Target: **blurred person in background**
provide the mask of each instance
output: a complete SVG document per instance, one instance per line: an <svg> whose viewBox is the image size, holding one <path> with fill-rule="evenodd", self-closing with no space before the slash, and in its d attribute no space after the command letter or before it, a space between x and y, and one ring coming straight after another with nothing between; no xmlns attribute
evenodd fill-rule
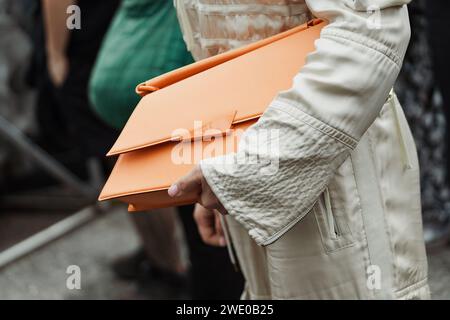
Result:
<svg viewBox="0 0 450 320"><path fill-rule="evenodd" d="M73 170L83 179L88 179L87 163L92 158L102 161L119 132L107 123L92 110L88 95L88 86L92 71L104 37L120 3L118 0L77 0L42 0L43 25L45 32L45 57L46 73L39 87L38 118L41 130L39 144L54 153L60 161ZM158 276L167 280L178 286L181 282L181 275L184 271L179 252L175 229L176 225L170 210L161 210L165 213L152 222L153 229L148 230L148 221L137 215L135 220L138 228L147 230L149 235L156 238L165 237L165 242L148 241L148 237L143 239L147 249L146 254L159 264ZM70 30L66 24L69 17L67 9L72 5L77 5L79 9L80 28ZM145 266L134 261L139 270L147 270ZM121 267L122 275L129 276L130 271ZM105 171L110 168L105 163ZM118 263L117 269L124 264ZM154 268L151 272L156 273Z"/></svg>
<svg viewBox="0 0 450 320"><path fill-rule="evenodd" d="M103 122L91 109L87 93L89 77L104 35L117 8L119 0L43 0L34 3L34 27L32 33L34 54L28 77L29 81L37 90L37 99L35 111L37 132L31 136L35 143L84 181L89 181L88 165L89 161L97 161L107 172L110 165L104 163L104 155L114 141L118 132ZM12 192L40 188L58 183L43 170L35 169L31 171L25 171L7 180L7 191ZM79 16L80 28L69 29L67 22L71 17L67 8L74 4L80 9Z"/></svg>
<svg viewBox="0 0 450 320"><path fill-rule="evenodd" d="M136 85L144 81L192 62L192 57L186 48L181 35L172 1L164 0L123 0L104 41L90 81L89 94L95 111L105 122L118 129L123 127L140 98L135 92ZM143 213L132 213L130 216L142 240L142 248L130 255L118 259L113 266L119 277L136 279L141 285L144 280L168 280L169 284L186 272L181 257L180 239L177 235L178 218L173 208ZM195 299L233 299L238 298L243 287L243 280L240 274L234 271L229 259L226 248L217 248L208 246L202 242L193 218L193 205L178 208L189 253L190 268L191 297Z"/></svg>
<svg viewBox="0 0 450 320"><path fill-rule="evenodd" d="M434 0L427 2L426 7L429 21L427 31L429 42L431 46L431 52L435 83L440 92L441 98L441 102L446 121L445 146L445 156L446 182L448 187L450 184L450 93L450 37L448 33L450 29L450 2L447 0ZM448 243L450 232L450 206L448 206L444 212L439 216L436 224L431 224L425 229L427 238L430 242L441 243Z"/></svg>
<svg viewBox="0 0 450 320"><path fill-rule="evenodd" d="M437 1L414 0L409 7L412 31L410 44L396 86L399 98L402 104L416 142L420 165L422 206L424 221L424 235L428 248L437 247L445 243L448 238L448 224L450 213L449 167L449 158L446 152L449 144L449 132L446 128L448 122L449 113L446 105L449 92L447 75L448 63L444 57L448 56L450 38L445 35L448 29L449 1ZM443 99L440 98L438 87L440 87Z"/></svg>
<svg viewBox="0 0 450 320"><path fill-rule="evenodd" d="M44 90L40 92L40 99L38 109L43 145L50 141L55 141L55 135L62 135L61 147L68 150L71 156L83 163L90 157L102 158L117 136L117 132L102 121L92 110L89 102L87 90L90 75L103 38L119 3L119 0L42 0L44 21L47 75ZM67 8L75 3L80 9L80 29L69 30L66 24L68 17ZM56 122L59 126L58 131L54 131Z"/></svg>
<svg viewBox="0 0 450 320"><path fill-rule="evenodd" d="M7 121L23 132L32 133L34 128L33 123L33 104L34 92L26 84L26 73L31 55L32 51L31 41L26 31L29 26L26 19L25 5L27 1L13 0L0 0L0 109L0 116L3 120ZM0 134L0 181L0 185L5 183L3 180L8 173L17 171L18 167L23 167L28 165L24 157L15 151Z"/></svg>

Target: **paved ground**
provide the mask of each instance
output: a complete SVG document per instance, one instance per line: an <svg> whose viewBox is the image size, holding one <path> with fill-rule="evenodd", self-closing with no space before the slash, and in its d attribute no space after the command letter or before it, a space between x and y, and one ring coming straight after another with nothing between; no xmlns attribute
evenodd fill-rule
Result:
<svg viewBox="0 0 450 320"><path fill-rule="evenodd" d="M0 271L0 299L152 299L179 298L186 297L181 293L172 291L159 282L141 287L132 282L122 281L114 277L110 267L111 262L117 257L134 251L138 246L138 241L124 209L115 209L113 213L104 216L73 232L7 267ZM67 275L66 270L69 265L78 265L81 270L81 290L69 290L66 286Z"/></svg>
<svg viewBox="0 0 450 320"><path fill-rule="evenodd" d="M110 269L110 263L118 256L128 253L137 248L138 241L124 211L116 209L113 213L99 218L91 223L0 271L0 299L147 299L182 298L187 296L182 293L172 291L161 284L156 283L145 287L140 287L131 282L121 281L115 278ZM450 248L429 256L430 272L430 283L435 299L450 299ZM78 265L81 269L81 290L68 290L66 286L66 268L70 265Z"/></svg>

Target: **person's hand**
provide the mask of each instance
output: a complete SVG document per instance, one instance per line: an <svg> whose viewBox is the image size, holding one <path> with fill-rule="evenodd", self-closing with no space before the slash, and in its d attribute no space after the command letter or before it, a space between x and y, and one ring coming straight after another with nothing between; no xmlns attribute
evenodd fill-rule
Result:
<svg viewBox="0 0 450 320"><path fill-rule="evenodd" d="M61 87L65 80L67 76L69 67L68 66L68 61L66 56L61 54L55 54L49 53L47 61L48 70L50 78L52 82L55 87Z"/></svg>
<svg viewBox="0 0 450 320"><path fill-rule="evenodd" d="M217 211L207 209L198 204L197 204L194 211L194 220L196 221L198 230L203 242L209 245L213 246L226 247L226 241L222 227L220 219L220 213L215 212Z"/></svg>
<svg viewBox="0 0 450 320"><path fill-rule="evenodd" d="M217 210L223 214L227 214L226 210L215 195L205 179L199 165L198 165L187 174L181 178L170 187L168 191L169 196L173 197L177 197L182 196L188 194L197 194L197 202L207 209L213 210Z"/></svg>

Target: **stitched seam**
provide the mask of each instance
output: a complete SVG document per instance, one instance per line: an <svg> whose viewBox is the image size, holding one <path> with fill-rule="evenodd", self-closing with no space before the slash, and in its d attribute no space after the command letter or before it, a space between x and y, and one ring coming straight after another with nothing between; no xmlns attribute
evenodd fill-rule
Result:
<svg viewBox="0 0 450 320"><path fill-rule="evenodd" d="M385 56L399 68L401 68L402 60L398 54L387 46L370 38L355 34L351 32L343 30L339 30L331 28L323 30L321 34L322 38L327 38L339 41L345 40L349 41L358 45L369 49Z"/></svg>
<svg viewBox="0 0 450 320"><path fill-rule="evenodd" d="M278 110L282 111L299 120L306 124L312 128L321 132L338 141L353 150L357 144L357 140L341 131L306 113L301 110L296 106L289 102L281 98L277 98L271 105ZM282 107L286 107L293 110L286 110Z"/></svg>
<svg viewBox="0 0 450 320"><path fill-rule="evenodd" d="M427 285L428 277L425 277L425 278L418 281L402 289L395 291L394 293L398 299L399 298L400 298L407 295L416 290L418 290L426 286Z"/></svg>
<svg viewBox="0 0 450 320"><path fill-rule="evenodd" d="M271 244L277 240L287 232L295 225L301 221L313 208L316 202L314 202L312 206L301 214L297 216L296 216L285 225L272 235L273 236L266 237L266 240L260 242L262 246L266 246Z"/></svg>

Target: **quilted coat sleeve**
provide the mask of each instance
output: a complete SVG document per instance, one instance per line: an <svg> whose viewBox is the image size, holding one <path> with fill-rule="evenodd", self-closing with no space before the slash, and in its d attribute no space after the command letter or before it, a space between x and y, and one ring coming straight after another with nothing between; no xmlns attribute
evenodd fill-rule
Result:
<svg viewBox="0 0 450 320"><path fill-rule="evenodd" d="M329 21L329 25L323 29L320 39L316 41L316 51L309 56L306 64L294 79L291 89L278 94L260 120L244 134L237 153L222 157L207 159L201 162L201 169L209 185L230 214L248 230L250 235L259 245L268 245L280 237L309 211L326 186L335 171L343 162L378 115L398 75L410 37L409 21L406 5L410 0L306 0L308 6L315 16Z"/></svg>

